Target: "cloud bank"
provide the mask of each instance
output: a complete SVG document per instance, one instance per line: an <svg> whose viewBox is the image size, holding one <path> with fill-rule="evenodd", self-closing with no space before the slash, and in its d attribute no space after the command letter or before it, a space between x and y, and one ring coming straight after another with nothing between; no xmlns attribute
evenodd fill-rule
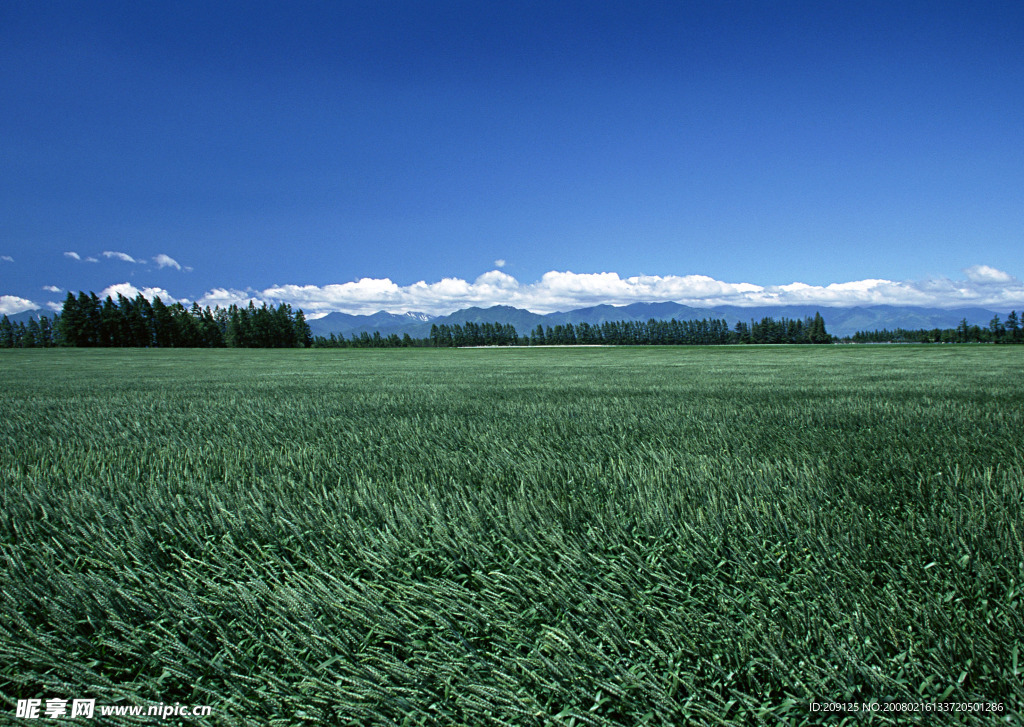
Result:
<svg viewBox="0 0 1024 727"><path fill-rule="evenodd" d="M109 286L97 294L101 301L110 296L115 302L120 294L129 299L134 299L140 294L151 301L158 296L164 304L168 304L179 301L174 297L165 289L156 287L145 287L140 289L127 282ZM182 302L186 302L184 298Z"/></svg>
<svg viewBox="0 0 1024 727"><path fill-rule="evenodd" d="M721 281L705 275L647 275L624 277L615 272L585 273L552 270L533 283L524 284L502 270L492 270L471 281L450 277L431 283L423 281L401 286L387 278L364 278L349 282L319 286L287 284L261 289L213 288L196 299L201 306L220 307L287 303L314 318L336 311L353 314L370 314L382 310L394 313L419 312L442 315L465 307L507 305L542 313L606 304L623 305L639 302L676 302L696 307L813 305L842 307L888 305L946 308L983 307L999 311L1024 311L1024 283L1013 275L986 265L976 265L963 270L965 279L933 278L917 281L895 281L879 278L812 286L801 282L764 286L751 283ZM160 297L165 303L193 301L158 287L138 287L127 282L109 286L98 293L99 297ZM41 307L28 300L14 296L1 296L0 313L14 313Z"/></svg>
<svg viewBox="0 0 1024 727"><path fill-rule="evenodd" d="M39 306L29 300L15 296L7 295L0 295L0 315L12 315L26 311L37 309Z"/></svg>
<svg viewBox="0 0 1024 727"><path fill-rule="evenodd" d="M772 286L726 282L702 275L622 277L615 272L585 273L550 271L535 283L524 284L500 270L492 270L471 281L448 277L433 283L422 281L401 287L389 279L364 278L353 282L321 286L305 285L280 285L261 290L213 289L198 300L202 306L247 305L250 300L275 305L285 302L315 317L335 311L364 315L383 310L395 313L417 311L440 315L471 306L507 305L544 313L603 304L626 305L631 303L671 301L698 307L788 305L813 305L845 307L879 305L904 305L945 308L977 306L999 309L1024 308L1024 284L1012 275L980 264L964 270L967 280L936 278L919 281L895 281L879 278L814 286L799 282Z"/></svg>

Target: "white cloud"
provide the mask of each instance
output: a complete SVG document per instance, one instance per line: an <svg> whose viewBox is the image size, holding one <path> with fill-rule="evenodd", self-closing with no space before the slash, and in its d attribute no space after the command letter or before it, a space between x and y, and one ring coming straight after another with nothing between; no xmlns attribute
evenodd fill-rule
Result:
<svg viewBox="0 0 1024 727"><path fill-rule="evenodd" d="M10 262L14 262L14 260L11 256L5 255L1 256L0 257L0 261Z"/></svg>
<svg viewBox="0 0 1024 727"><path fill-rule="evenodd" d="M81 258L77 252L70 251L62 253L67 257L76 260L81 260Z"/></svg>
<svg viewBox="0 0 1024 727"><path fill-rule="evenodd" d="M1002 284L1014 282L1014 277L1005 272L986 265L974 265L963 270L970 281L977 283L987 283Z"/></svg>
<svg viewBox="0 0 1024 727"><path fill-rule="evenodd" d="M692 305L753 304L754 299L773 296L770 290L750 283L728 283L701 275L673 276L635 276L624 278L613 272L578 274L567 271L551 271L543 275L541 280L522 289L523 296L539 313L601 304L624 305L637 302L675 301Z"/></svg>
<svg viewBox="0 0 1024 727"><path fill-rule="evenodd" d="M136 298L140 293L146 298L150 300L156 297L160 297L162 302L167 304L179 301L165 289L153 287L145 287L141 289L137 288L130 283L126 282L109 286L97 294L101 301L109 296L116 301L118 294L122 295L127 298L132 299Z"/></svg>
<svg viewBox="0 0 1024 727"><path fill-rule="evenodd" d="M62 291L62 289L56 286L49 285L43 286L43 290L54 293L58 293Z"/></svg>
<svg viewBox="0 0 1024 727"><path fill-rule="evenodd" d="M177 261L165 254L162 253L155 256L153 260L159 268L171 267L181 271L182 267Z"/></svg>
<svg viewBox="0 0 1024 727"><path fill-rule="evenodd" d="M126 253L115 251L103 251L102 255L109 259L111 258L131 263L141 263L145 260L137 260Z"/></svg>
<svg viewBox="0 0 1024 727"><path fill-rule="evenodd" d="M202 296L198 301L201 306L214 308L216 307L227 308L232 305L245 306L251 301L257 306L261 305L263 301L252 291L240 291L231 289L215 288Z"/></svg>
<svg viewBox="0 0 1024 727"><path fill-rule="evenodd" d="M249 299L274 305L284 301L313 315L321 315L334 311L367 314L383 310L399 313L414 311L435 313L439 311L447 312L471 306L488 306L500 304L516 305L520 299L518 281L501 271L495 270L479 276L473 283L457 278L445 278L435 283L417 282L407 286L399 286L389 279L364 278L354 282L321 286L303 286L291 285L275 286L262 291L230 291L212 291L199 301L205 306L218 299L247 304Z"/></svg>
<svg viewBox="0 0 1024 727"><path fill-rule="evenodd" d="M623 305L638 302L673 301L697 307L816 304L821 306L908 305L936 307L985 306L1001 309L1024 308L1024 285L1014 277L997 284L989 272L984 279L956 281L944 278L915 281L894 281L881 278L817 285L800 282L765 286L742 282L725 282L704 275L666 276L651 275L623 277L613 272L579 274L568 271L550 271L535 283L523 284L502 271L493 270L471 282L449 277L433 283L422 281L401 287L389 279L361 279L354 282L322 286L279 285L260 291L210 291L202 300L203 305L262 302L274 305L284 301L318 317L334 310L362 315L382 310L398 313L414 311L442 314L470 306L509 305L543 313L602 304Z"/></svg>
<svg viewBox="0 0 1024 727"><path fill-rule="evenodd" d="M506 260L502 259L498 259L494 261L494 265L498 268L503 268L506 264Z"/></svg>
<svg viewBox="0 0 1024 727"><path fill-rule="evenodd" d="M63 310L63 304L51 301L49 301L44 304L48 309L54 312L59 313Z"/></svg>
<svg viewBox="0 0 1024 727"><path fill-rule="evenodd" d="M26 311L38 309L39 306L29 300L15 296L5 295L0 295L0 315L12 315Z"/></svg>
<svg viewBox="0 0 1024 727"><path fill-rule="evenodd" d="M957 280L934 278L918 281L896 281L880 278L816 285L799 282L765 286L742 282L726 282L702 275L647 275L624 277L615 272L579 273L552 270L528 285L499 270L492 270L471 281L448 277L432 283L421 281L401 286L387 278L364 278L350 282L326 285L277 285L263 290L216 288L208 291L197 301L204 307L221 307L288 303L313 318L335 311L365 315L383 310L395 313L418 311L440 315L471 306L509 305L541 313L605 304L622 305L639 302L677 302L696 307L780 305L814 305L846 307L876 305L905 305L947 308L965 306L988 307L997 310L1024 309L1024 285L1017 278L993 269L981 270L979 265L969 269L975 279ZM176 299L162 288L137 288L128 282L108 287L100 295L157 296L169 303ZM1005 274L1003 281L994 278Z"/></svg>
<svg viewBox="0 0 1024 727"><path fill-rule="evenodd" d="M84 260L87 262L93 263L97 263L98 259L94 257L88 257Z"/></svg>

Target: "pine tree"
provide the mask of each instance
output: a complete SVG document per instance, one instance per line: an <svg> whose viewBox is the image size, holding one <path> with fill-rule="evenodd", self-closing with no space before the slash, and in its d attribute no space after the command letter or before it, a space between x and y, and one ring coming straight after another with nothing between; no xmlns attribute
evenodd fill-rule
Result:
<svg viewBox="0 0 1024 727"><path fill-rule="evenodd" d="M13 348L13 326L7 315L3 315L2 319L0 319L0 348Z"/></svg>
<svg viewBox="0 0 1024 727"><path fill-rule="evenodd" d="M39 328L38 321L34 318L30 318L26 328L23 346L27 348L33 348L39 346Z"/></svg>
<svg viewBox="0 0 1024 727"><path fill-rule="evenodd" d="M816 312L810 328L810 337L811 343L818 344L827 343L831 343L831 337L826 330L824 320L819 312Z"/></svg>
<svg viewBox="0 0 1024 727"><path fill-rule="evenodd" d="M134 345L141 347L150 347L156 345L156 324L152 305L148 299L140 293L136 298L133 305L133 314L130 320L130 325L133 331Z"/></svg>
<svg viewBox="0 0 1024 727"><path fill-rule="evenodd" d="M223 347L223 338L214 313L208 306L202 312L198 322L202 343L201 345L208 348L214 348Z"/></svg>
<svg viewBox="0 0 1024 727"><path fill-rule="evenodd" d="M1021 340L1021 325L1017 314L1014 309L1007 317L1005 324L1005 326L1009 342L1014 343L1019 343Z"/></svg>
<svg viewBox="0 0 1024 727"><path fill-rule="evenodd" d="M303 311L300 309L294 314L294 338L298 346L305 348L311 347L312 343L312 335L310 327L307 322Z"/></svg>
<svg viewBox="0 0 1024 727"><path fill-rule="evenodd" d="M51 323L47 316L41 316L39 319L39 338L37 345L45 347L51 347L54 345L53 336L53 328Z"/></svg>
<svg viewBox="0 0 1024 727"><path fill-rule="evenodd" d="M227 311L225 315L225 327L224 340L227 347L233 348L242 347L241 334L241 315L239 310L236 305L232 304Z"/></svg>
<svg viewBox="0 0 1024 727"><path fill-rule="evenodd" d="M967 342L969 338L969 326L966 318L963 317L956 330L956 341L960 343Z"/></svg>
<svg viewBox="0 0 1024 727"><path fill-rule="evenodd" d="M80 293L77 297L69 291L62 308L61 319L61 334L66 346L88 346L88 327L87 308L82 309L82 301L88 302L88 298Z"/></svg>
<svg viewBox="0 0 1024 727"><path fill-rule="evenodd" d="M93 292L88 295L81 293L79 297L79 308L85 314L88 346L97 346L101 345L102 330L102 304L97 295Z"/></svg>
<svg viewBox="0 0 1024 727"><path fill-rule="evenodd" d="M107 296L103 302L100 311L100 323L97 344L104 347L112 347L121 346L125 344L120 338L120 331L123 314L111 297Z"/></svg>
<svg viewBox="0 0 1024 727"><path fill-rule="evenodd" d="M992 341L996 343L1001 343L1005 335L1005 329L998 315L995 315L989 323L989 331Z"/></svg>
<svg viewBox="0 0 1024 727"><path fill-rule="evenodd" d="M175 337L173 329L174 321L171 312L163 302L159 296L156 296L151 303L154 328L154 342L157 347L173 347Z"/></svg>
<svg viewBox="0 0 1024 727"><path fill-rule="evenodd" d="M70 346L79 346L79 335L82 325L76 297L69 291L63 305L60 320L60 327L61 337L65 345Z"/></svg>

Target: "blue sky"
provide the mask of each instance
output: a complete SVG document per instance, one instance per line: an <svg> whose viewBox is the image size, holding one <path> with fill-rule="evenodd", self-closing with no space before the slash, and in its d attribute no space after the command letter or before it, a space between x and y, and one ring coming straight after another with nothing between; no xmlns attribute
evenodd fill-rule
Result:
<svg viewBox="0 0 1024 727"><path fill-rule="evenodd" d="M0 313L60 302L68 290L144 292L187 301L287 300L311 312L448 311L470 304L512 304L540 311L653 299L703 303L903 303L1024 308L1024 5L1019 2L604 2L62 2L6 0L0 14Z"/></svg>

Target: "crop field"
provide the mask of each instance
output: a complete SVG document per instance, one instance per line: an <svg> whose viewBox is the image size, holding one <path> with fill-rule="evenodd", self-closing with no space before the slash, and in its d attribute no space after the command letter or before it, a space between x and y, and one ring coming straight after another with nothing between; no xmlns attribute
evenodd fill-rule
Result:
<svg viewBox="0 0 1024 727"><path fill-rule="evenodd" d="M33 724L14 717L18 699L91 698L106 705L209 704L210 716L168 723L215 725L618 725L1019 724L1024 701L1024 347L980 346L719 347L444 350L17 350L0 352L0 610L0 723ZM812 711L811 702L888 703L965 705L943 714ZM158 718L121 716L104 724L155 724Z"/></svg>

